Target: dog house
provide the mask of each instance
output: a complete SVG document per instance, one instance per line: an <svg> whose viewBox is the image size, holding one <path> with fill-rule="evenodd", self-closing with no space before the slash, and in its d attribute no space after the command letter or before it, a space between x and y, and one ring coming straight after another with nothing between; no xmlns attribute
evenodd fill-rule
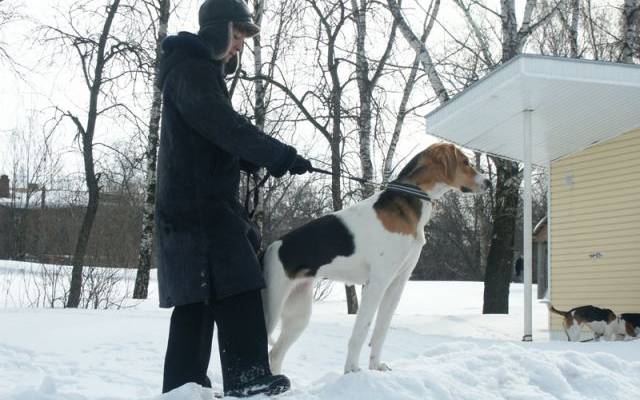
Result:
<svg viewBox="0 0 640 400"><path fill-rule="evenodd" d="M427 133L467 148L524 163L524 253L525 311L523 340L532 340L531 308L532 304L531 275L533 225L531 219L531 166L543 167L548 175L547 249L546 253L549 270L548 295L556 308L567 309L580 305L590 304L611 308L616 312L640 312L640 188L638 181L640 170L640 66L534 55L520 55L501 66L426 116ZM559 318L555 315L550 318L551 337L563 337Z"/></svg>

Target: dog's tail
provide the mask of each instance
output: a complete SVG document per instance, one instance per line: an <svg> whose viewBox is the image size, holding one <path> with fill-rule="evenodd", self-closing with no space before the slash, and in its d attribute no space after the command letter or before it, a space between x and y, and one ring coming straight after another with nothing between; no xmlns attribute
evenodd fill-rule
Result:
<svg viewBox="0 0 640 400"><path fill-rule="evenodd" d="M548 310L552 312L560 315L564 317L566 317L569 313L565 311L561 311L556 309L551 303L548 303Z"/></svg>

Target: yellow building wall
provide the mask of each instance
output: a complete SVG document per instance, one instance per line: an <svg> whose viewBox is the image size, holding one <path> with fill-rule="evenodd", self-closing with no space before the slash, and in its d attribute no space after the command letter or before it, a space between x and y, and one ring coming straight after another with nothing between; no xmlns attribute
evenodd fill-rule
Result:
<svg viewBox="0 0 640 400"><path fill-rule="evenodd" d="M551 302L560 311L583 305L592 305L611 309L618 314L625 312L640 312L640 128L591 147L575 155L552 163L551 169ZM550 327L552 331L562 331L560 315L550 314Z"/></svg>

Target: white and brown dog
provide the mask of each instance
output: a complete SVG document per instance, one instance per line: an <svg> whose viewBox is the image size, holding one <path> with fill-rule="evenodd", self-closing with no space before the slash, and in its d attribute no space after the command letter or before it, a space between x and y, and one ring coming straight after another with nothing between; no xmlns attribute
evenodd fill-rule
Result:
<svg viewBox="0 0 640 400"><path fill-rule="evenodd" d="M380 359L381 350L394 312L398 304L404 287L416 264L425 241L424 227L431 216L432 202L393 188L388 188L350 207L312 221L277 240L266 249L263 261L267 287L263 292L266 324L270 337L280 320L281 332L270 352L271 367L274 373L280 373L285 354L307 325L311 314L314 279L327 279L354 284L364 285L360 307L348 346L345 373L359 371L359 357L364 342L377 310L376 324L370 341L371 351L368 368L376 370L390 370ZM395 183L436 200L451 189L465 192L481 192L490 185L490 181L471 166L468 157L453 145L441 143L431 146L413 158L401 171Z"/></svg>
<svg viewBox="0 0 640 400"><path fill-rule="evenodd" d="M595 341L598 341L602 336L606 340L615 340L618 329L619 319L612 310L589 305L572 308L568 311L562 311L555 309L550 303L548 306L550 311L563 317L563 327L569 341L580 341L582 327L586 326L593 332Z"/></svg>

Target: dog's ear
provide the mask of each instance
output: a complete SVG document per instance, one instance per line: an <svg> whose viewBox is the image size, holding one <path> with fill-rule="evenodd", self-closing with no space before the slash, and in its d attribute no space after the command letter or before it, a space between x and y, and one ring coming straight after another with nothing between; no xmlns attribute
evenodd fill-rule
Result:
<svg viewBox="0 0 640 400"><path fill-rule="evenodd" d="M450 182L454 181L457 165L457 156L456 152L457 150L455 146L451 144L445 143L441 143L441 144L434 146L432 153L433 158L442 168L445 178Z"/></svg>

